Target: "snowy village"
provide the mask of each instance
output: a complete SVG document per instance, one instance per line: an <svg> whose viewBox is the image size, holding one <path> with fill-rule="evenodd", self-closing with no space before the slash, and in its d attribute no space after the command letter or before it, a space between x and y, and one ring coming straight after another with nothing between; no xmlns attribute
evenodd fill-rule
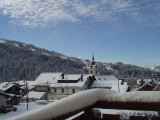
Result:
<svg viewBox="0 0 160 120"><path fill-rule="evenodd" d="M160 0L0 0L0 120L160 120L160 29Z"/></svg>
<svg viewBox="0 0 160 120"><path fill-rule="evenodd" d="M99 120L159 120L160 100L160 83L157 78L149 79L144 79L142 84L142 79L137 79L137 83L135 88L131 88L128 84L125 78L118 78L113 75L100 75L97 68L96 62L93 55L88 72L88 74L75 74L53 73L42 73L34 80L23 80L15 82L5 82L0 84L0 104L1 108L0 119L21 120L39 120L44 119L51 120L49 119L60 120Z"/></svg>

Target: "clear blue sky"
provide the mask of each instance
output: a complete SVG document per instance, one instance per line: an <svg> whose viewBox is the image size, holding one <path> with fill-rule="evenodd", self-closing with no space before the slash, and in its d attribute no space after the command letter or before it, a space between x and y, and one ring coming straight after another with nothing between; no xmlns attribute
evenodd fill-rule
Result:
<svg viewBox="0 0 160 120"><path fill-rule="evenodd" d="M61 53L68 56L79 57L86 59L91 59L92 55L93 50L95 55L95 60L105 62L114 62L121 61L125 63L129 63L142 66L147 67L154 65L160 65L160 0L0 0L0 38L5 38L10 40L14 40L34 45L43 48Z"/></svg>

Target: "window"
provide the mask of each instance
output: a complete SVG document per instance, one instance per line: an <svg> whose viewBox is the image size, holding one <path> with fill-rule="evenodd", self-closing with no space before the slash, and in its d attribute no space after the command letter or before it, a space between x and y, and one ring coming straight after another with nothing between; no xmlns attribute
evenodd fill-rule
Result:
<svg viewBox="0 0 160 120"><path fill-rule="evenodd" d="M61 92L64 93L64 89L62 87Z"/></svg>
<svg viewBox="0 0 160 120"><path fill-rule="evenodd" d="M91 74L93 74L92 70L91 69Z"/></svg>
<svg viewBox="0 0 160 120"><path fill-rule="evenodd" d="M75 93L75 89L72 89L72 93Z"/></svg>
<svg viewBox="0 0 160 120"><path fill-rule="evenodd" d="M58 92L57 91L56 87L55 89L54 87L54 93Z"/></svg>

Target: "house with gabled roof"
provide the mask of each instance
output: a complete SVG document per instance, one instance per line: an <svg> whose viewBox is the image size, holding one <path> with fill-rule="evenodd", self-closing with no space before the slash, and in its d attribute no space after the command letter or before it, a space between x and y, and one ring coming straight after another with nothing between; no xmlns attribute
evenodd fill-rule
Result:
<svg viewBox="0 0 160 120"><path fill-rule="evenodd" d="M92 75L87 74L81 75L83 74L72 74L54 73L44 73L40 74L32 85L34 86L34 88L28 95L28 99L32 101L34 101L40 99L60 99L67 96L71 95L80 91L88 89L93 81ZM41 95L43 96L40 96ZM39 97L36 97L37 96Z"/></svg>
<svg viewBox="0 0 160 120"><path fill-rule="evenodd" d="M14 83L6 82L4 82L0 84L0 91L1 91L5 93L19 95L21 95L21 91L24 90L20 88L18 84Z"/></svg>
<svg viewBox="0 0 160 120"><path fill-rule="evenodd" d="M31 90L28 94L28 100L31 101L40 100L44 100L48 99L48 95L50 91L50 85L54 83L57 83L57 81L60 77L62 74L63 73L41 73L32 84L32 92ZM24 96L23 99L26 99L26 96Z"/></svg>
<svg viewBox="0 0 160 120"><path fill-rule="evenodd" d="M149 84L145 84L138 88L137 87L137 91L153 91L154 90L154 86L153 85L148 83Z"/></svg>
<svg viewBox="0 0 160 120"><path fill-rule="evenodd" d="M78 92L81 91L88 89L92 78L91 75L87 74L81 75L83 74L62 74L62 76L58 79L57 83L51 84L50 89L50 99L60 99L64 97L66 97L73 94Z"/></svg>
<svg viewBox="0 0 160 120"><path fill-rule="evenodd" d="M0 106L3 105L9 104L12 105L18 105L19 103L19 99L20 99L18 95L5 93L1 91L0 92Z"/></svg>
<svg viewBox="0 0 160 120"><path fill-rule="evenodd" d="M28 101L28 102L32 102L38 100L47 100L48 99L47 96L47 92L46 92L32 91L28 93L28 96L26 95L23 97L23 101L24 99L26 102L26 97L28 97Z"/></svg>

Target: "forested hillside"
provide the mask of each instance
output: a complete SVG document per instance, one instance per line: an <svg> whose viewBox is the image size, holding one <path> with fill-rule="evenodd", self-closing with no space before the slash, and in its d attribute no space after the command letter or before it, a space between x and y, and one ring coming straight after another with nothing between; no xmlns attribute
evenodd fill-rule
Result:
<svg viewBox="0 0 160 120"><path fill-rule="evenodd" d="M65 56L61 54L55 52L51 52L40 48L38 48L32 45L28 45L23 43L5 40L6 41L2 40L0 42L0 81L10 81L26 79L27 76L29 80L30 79L33 80L42 72L55 72L74 73L87 73L86 64L79 59L77 58L73 58Z"/></svg>
<svg viewBox="0 0 160 120"><path fill-rule="evenodd" d="M19 42L6 40L4 39L0 39L0 82L5 81L14 81L26 79L35 80L35 79L40 73L45 72L59 72L70 73L75 74L73 73L83 74L88 73L88 66L90 65L90 61L89 60L85 60L78 58L73 57L69 57L53 51L50 51L27 44ZM109 75L113 74L117 76L117 77L134 78L138 78L143 76L147 77L151 77L153 73L151 70L140 67L134 65L124 64L120 62L114 64L110 63L106 63L98 62L97 63L99 74L104 75ZM91 57L93 56L88 56Z"/></svg>

